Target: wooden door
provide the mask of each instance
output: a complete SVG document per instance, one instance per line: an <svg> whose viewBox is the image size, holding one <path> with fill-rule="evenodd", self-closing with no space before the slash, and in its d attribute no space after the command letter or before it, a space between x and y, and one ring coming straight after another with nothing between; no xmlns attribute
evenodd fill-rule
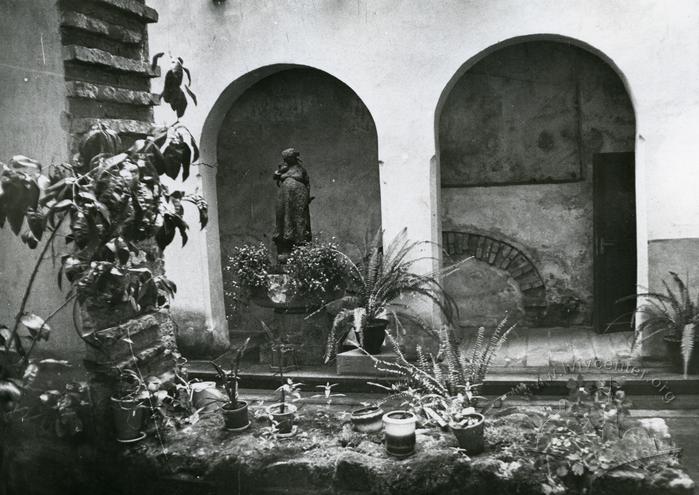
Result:
<svg viewBox="0 0 699 495"><path fill-rule="evenodd" d="M597 332L630 330L630 319L635 307L635 299L619 302L619 299L636 293L637 274L636 232L635 177L634 153L601 153L593 155L594 263L594 325Z"/></svg>

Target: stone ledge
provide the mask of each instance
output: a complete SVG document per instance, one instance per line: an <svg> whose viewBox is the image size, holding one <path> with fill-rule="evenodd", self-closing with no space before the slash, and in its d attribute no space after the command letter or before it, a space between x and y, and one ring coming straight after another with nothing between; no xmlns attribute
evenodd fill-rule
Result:
<svg viewBox="0 0 699 495"><path fill-rule="evenodd" d="M358 349L353 349L348 351L342 352L337 354L336 363L338 375L352 375L375 376L395 376L377 369L374 359ZM374 356L375 359L388 362L395 362L398 358L397 354L385 347L381 353Z"/></svg>
<svg viewBox="0 0 699 495"><path fill-rule="evenodd" d="M125 43L132 44L137 44L141 42L143 37L140 32L125 27L112 24L100 19L95 18L78 12L67 11L62 13L61 20L61 26L74 28L96 34L102 35L108 38Z"/></svg>
<svg viewBox="0 0 699 495"><path fill-rule="evenodd" d="M147 23L154 23L158 21L158 14L156 10L145 5L145 2L140 2L136 0L95 0L96 2L113 7L126 13L140 18Z"/></svg>
<svg viewBox="0 0 699 495"><path fill-rule="evenodd" d="M148 77L160 77L160 67L153 69L147 61L132 59L115 55L103 50L73 45L63 47L63 59L67 62L76 62L101 66L120 72L139 74Z"/></svg>
<svg viewBox="0 0 699 495"><path fill-rule="evenodd" d="M114 87L113 86L90 83L83 81L67 81L66 86L67 96L81 98L103 101L110 101L120 103L145 106L154 106L160 104L160 95L148 92Z"/></svg>
<svg viewBox="0 0 699 495"><path fill-rule="evenodd" d="M134 120L124 119L110 119L88 118L77 118L71 120L70 127L70 133L80 134L88 131L92 125L102 122L118 133L123 134L129 134L144 135L150 133L153 127L153 123Z"/></svg>

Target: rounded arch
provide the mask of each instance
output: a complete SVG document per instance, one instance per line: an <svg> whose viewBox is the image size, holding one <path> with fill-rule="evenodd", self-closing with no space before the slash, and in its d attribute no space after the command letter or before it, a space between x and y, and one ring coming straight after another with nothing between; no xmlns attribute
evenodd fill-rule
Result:
<svg viewBox="0 0 699 495"><path fill-rule="evenodd" d="M439 151L439 119L445 103L452 90L461 77L478 62L493 53L503 48L530 41L549 41L572 45L593 54L612 68L624 85L625 90L630 99L636 121L638 121L636 110L635 95L625 74L612 58L596 47L579 39L564 35L552 33L539 33L537 34L530 34L513 37L494 44L487 47L471 57L462 64L445 85L440 95L435 108L435 140L437 151L437 158Z"/></svg>
<svg viewBox="0 0 699 495"><path fill-rule="evenodd" d="M226 276L222 261L228 247L245 242L262 241L273 247L271 236L274 229L274 207L276 192L272 175L282 149L293 147L299 149L311 181L311 219L313 234L320 234L326 239L333 237L344 250L361 252L366 234L375 231L380 224L380 195L377 133L373 117L364 102L350 86L328 72L303 64L280 63L257 68L236 79L222 91L206 119L200 140L202 161L213 166L201 168L204 195L210 204L211 219L206 241L212 308L215 320L224 326L227 300L223 289Z"/></svg>
<svg viewBox="0 0 699 495"><path fill-rule="evenodd" d="M593 215L593 158L600 154L636 151L637 143L635 99L626 77L614 61L600 50L578 39L554 34L533 34L510 38L488 47L466 60L451 77L440 94L434 113L434 133L439 194L440 239L445 246L466 240L487 245L491 256L494 250L503 251L501 233L533 252L535 261L524 256L523 269L535 275L536 297L532 298L530 282L522 283L520 270L510 274L526 301L534 301L529 311L545 326L567 326L565 322L573 310L583 316L572 324L591 324L597 312L598 283L593 281L593 264L598 248L593 233L597 227L597 215ZM646 251L643 216L635 217L637 233L633 243L639 257L634 280L644 281L641 273ZM586 97L593 93L585 69L595 64L599 67L600 87L611 88L608 92L595 87L593 118L589 117ZM535 72L542 67L552 67L565 54L577 60L550 72ZM517 103L540 97L544 92L550 97L540 109ZM566 80L565 98L537 85L554 86ZM557 56L555 62L543 57L544 46ZM476 258L496 268L501 268L488 256ZM550 224L542 227L535 217L548 208L542 215ZM546 160L536 161L537 156L531 150L548 155ZM609 110L599 101L618 101ZM473 121L458 128L454 123L469 119ZM621 123L609 133L613 118ZM566 248L566 234L575 248ZM497 124L490 125L484 117L493 117ZM532 60L547 61L541 64L527 65ZM560 221L559 233L550 225ZM636 197L635 210L644 199ZM549 207L558 200L558 211ZM474 226L478 229L477 235L468 229ZM583 270L587 276L576 275Z"/></svg>

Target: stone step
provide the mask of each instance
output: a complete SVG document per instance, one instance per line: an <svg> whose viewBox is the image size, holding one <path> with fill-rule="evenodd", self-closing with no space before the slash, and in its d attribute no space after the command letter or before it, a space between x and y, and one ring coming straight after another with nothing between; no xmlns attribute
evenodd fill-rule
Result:
<svg viewBox="0 0 699 495"><path fill-rule="evenodd" d="M563 367L551 368L543 367L492 367L484 382L484 388L489 395L500 395L510 392L516 387L524 385L532 395L546 395L565 397L569 394L568 380L582 374L586 382L623 378L623 389L630 395L655 395L661 402L666 394L671 393L675 398L670 403L680 399L685 395L699 394L699 376L690 376L686 381L681 374L671 372L666 368L631 368L627 371L599 369L595 367L588 369L570 369L566 371ZM363 374L338 375L334 362L324 366L305 367L284 373L289 377L312 387L328 383L339 383L345 392L376 392L377 388L366 382L373 382L389 385L399 380L395 378ZM265 364L243 363L240 370L241 388L276 389L279 385L279 376ZM215 369L206 361L191 360L187 365L190 378L211 379L215 376ZM640 370L634 374L633 369ZM226 362L224 357L221 361Z"/></svg>
<svg viewBox="0 0 699 495"><path fill-rule="evenodd" d="M160 76L160 67L152 68L148 61L133 59L115 55L103 50L75 45L63 46L63 60L66 62L74 62L99 66L104 67L113 71L140 75L152 78Z"/></svg>
<svg viewBox="0 0 699 495"><path fill-rule="evenodd" d="M136 0L95 0L95 2L112 7L132 16L136 17L147 23L154 23L158 21L158 14L156 10L145 5L145 2Z"/></svg>
<svg viewBox="0 0 699 495"><path fill-rule="evenodd" d="M126 134L145 135L150 133L153 128L153 123L128 119L111 119L89 118L75 118L70 121L70 133L79 134L87 132L94 124L103 123L113 130L120 134Z"/></svg>
<svg viewBox="0 0 699 495"><path fill-rule="evenodd" d="M115 24L78 12L66 11L61 14L61 26L77 29L86 32L103 36L122 43L131 44L139 44L143 39L142 33L136 30Z"/></svg>

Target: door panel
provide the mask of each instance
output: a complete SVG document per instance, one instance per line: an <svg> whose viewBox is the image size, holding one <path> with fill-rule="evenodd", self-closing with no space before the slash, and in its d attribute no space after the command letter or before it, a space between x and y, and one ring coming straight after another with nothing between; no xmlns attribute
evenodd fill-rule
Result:
<svg viewBox="0 0 699 495"><path fill-rule="evenodd" d="M618 299L636 293L636 271L637 267L636 246L635 168L634 153L602 153L593 155L594 261L594 325L597 332L630 330L630 319L635 307L635 300L630 300L619 303Z"/></svg>

